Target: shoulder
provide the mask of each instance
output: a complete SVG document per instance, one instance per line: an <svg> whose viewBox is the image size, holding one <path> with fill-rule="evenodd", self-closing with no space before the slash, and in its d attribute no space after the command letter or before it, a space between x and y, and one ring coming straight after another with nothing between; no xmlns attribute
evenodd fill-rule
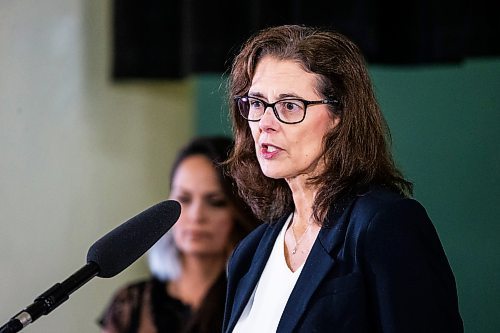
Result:
<svg viewBox="0 0 500 333"><path fill-rule="evenodd" d="M153 281L152 279L144 279L142 280L137 280L129 283L117 289L98 321L100 326L104 328L121 328L128 327L130 324L132 314L135 309L139 308L143 301L144 297L144 293L151 289Z"/></svg>
<svg viewBox="0 0 500 333"><path fill-rule="evenodd" d="M430 235L435 236L436 232L432 223L425 209L417 200L403 196L386 188L377 186L369 189L357 195L353 201L350 208L346 212L343 222L340 227L344 229L351 237L359 241L363 241L367 243L378 242L383 242L389 239L395 239L403 237L414 237L418 235Z"/></svg>
<svg viewBox="0 0 500 333"><path fill-rule="evenodd" d="M358 195L354 203L352 214L359 218L359 217L371 226L373 222L381 220L385 221L405 219L412 216L427 218L427 214L424 207L416 200L412 198L408 198L388 189L381 187L373 187L368 190Z"/></svg>
<svg viewBox="0 0 500 333"><path fill-rule="evenodd" d="M400 255L404 252L408 253L410 249L422 252L421 247L425 245L428 249L433 248L437 251L442 250L437 232L425 208L416 200L412 198L407 198L383 188L375 188L358 197L354 205L350 221L353 225L353 229L359 229L359 234L364 235L366 250L371 256L382 252L384 257Z"/></svg>
<svg viewBox="0 0 500 333"><path fill-rule="evenodd" d="M378 211L392 207L406 201L415 201L414 199L408 198L392 190L379 186L374 186L367 189L367 190L357 194L356 199L356 204L365 210L372 213Z"/></svg>
<svg viewBox="0 0 500 333"><path fill-rule="evenodd" d="M138 302L139 299L141 299L145 292L150 291L154 285L156 280L154 279L142 279L140 280L132 281L115 291L114 298L115 301L124 302Z"/></svg>
<svg viewBox="0 0 500 333"><path fill-rule="evenodd" d="M151 286L154 282L155 280L151 278L152 279L144 279L132 281L127 284L123 287L122 286L121 290L126 290L130 291L137 290L142 290L146 288L147 286Z"/></svg>

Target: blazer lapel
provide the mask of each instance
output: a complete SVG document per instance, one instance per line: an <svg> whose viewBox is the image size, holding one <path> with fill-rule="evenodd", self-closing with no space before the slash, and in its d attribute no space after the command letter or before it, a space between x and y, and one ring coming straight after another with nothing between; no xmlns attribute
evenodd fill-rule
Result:
<svg viewBox="0 0 500 333"><path fill-rule="evenodd" d="M272 225L269 225L256 249L254 254L250 253L246 255L253 255L253 259L249 271L240 279L234 298L234 304L231 313L231 318L228 327L228 331L232 330L244 309L253 292L271 253L276 239L283 226L286 221L288 216L285 216Z"/></svg>
<svg viewBox="0 0 500 333"><path fill-rule="evenodd" d="M331 209L327 216L327 221L333 221L330 225L321 229L301 272L296 284L288 300L278 326L277 332L292 332L306 309L309 302L313 294L327 274L335 264L337 259L336 255L343 244L348 224L348 217L351 209L346 209L352 201L350 200L339 209Z"/></svg>

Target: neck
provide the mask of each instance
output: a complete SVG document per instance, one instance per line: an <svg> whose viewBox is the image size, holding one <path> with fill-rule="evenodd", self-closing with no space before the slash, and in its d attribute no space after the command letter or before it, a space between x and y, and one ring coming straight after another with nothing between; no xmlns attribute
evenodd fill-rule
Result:
<svg viewBox="0 0 500 333"><path fill-rule="evenodd" d="M304 226L314 221L313 216L313 205L317 190L310 185L306 183L306 176L300 176L292 179L287 179L288 184L292 192L293 199L295 208L294 217L294 223Z"/></svg>
<svg viewBox="0 0 500 333"><path fill-rule="evenodd" d="M168 284L168 293L182 301L184 303L189 305L193 308L198 308L206 294L208 290L213 284L225 266L225 259L220 256L182 256L182 266L181 275L176 279L172 281Z"/></svg>

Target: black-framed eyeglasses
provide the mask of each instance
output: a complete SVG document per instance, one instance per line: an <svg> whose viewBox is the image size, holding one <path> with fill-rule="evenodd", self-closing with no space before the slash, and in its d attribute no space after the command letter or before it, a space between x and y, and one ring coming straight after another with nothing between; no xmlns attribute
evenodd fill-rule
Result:
<svg viewBox="0 0 500 333"><path fill-rule="evenodd" d="M286 98L272 103L268 103L260 98L247 96L235 96L235 100L240 113L246 120L256 122L260 120L268 107L271 107L275 116L280 122L288 124L294 124L302 122L305 118L306 110L309 105L328 104L336 106L339 106L339 101L335 99L327 99L312 101L296 98Z"/></svg>

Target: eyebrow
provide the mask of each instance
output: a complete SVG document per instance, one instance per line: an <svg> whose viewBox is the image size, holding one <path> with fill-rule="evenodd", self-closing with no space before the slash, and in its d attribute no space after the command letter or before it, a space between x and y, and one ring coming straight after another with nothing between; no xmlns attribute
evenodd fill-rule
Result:
<svg viewBox="0 0 500 333"><path fill-rule="evenodd" d="M182 187L182 185L177 187L173 186L171 192L171 194L175 193L179 195L185 195L187 194L192 195L192 191L188 189ZM226 196L225 192L221 189L219 190L209 191L205 193L202 193L203 197L213 197L222 196L226 197Z"/></svg>
<svg viewBox="0 0 500 333"><path fill-rule="evenodd" d="M283 93L279 95L278 96L276 100L280 100L290 98L299 98L299 99L303 98L293 93ZM267 99L262 93L258 92L253 92L255 93L250 92L248 93L249 97L254 97L262 99L267 101Z"/></svg>

